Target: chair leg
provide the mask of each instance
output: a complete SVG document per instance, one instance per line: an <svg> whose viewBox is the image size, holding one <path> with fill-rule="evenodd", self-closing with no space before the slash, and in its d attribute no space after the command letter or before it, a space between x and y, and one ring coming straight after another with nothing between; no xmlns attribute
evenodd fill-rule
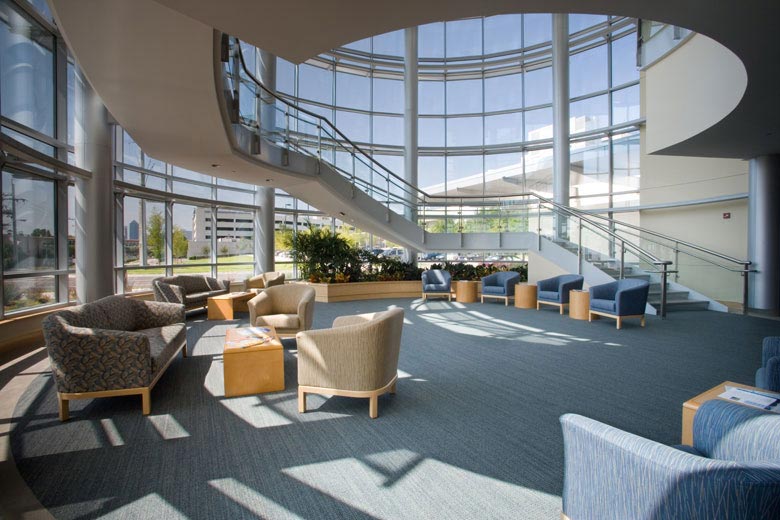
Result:
<svg viewBox="0 0 780 520"><path fill-rule="evenodd" d="M142 400L142 415L149 415L151 410L150 393L149 388L143 389L141 394Z"/></svg>
<svg viewBox="0 0 780 520"><path fill-rule="evenodd" d="M59 409L59 418L62 422L69 420L69 400L62 397L58 393Z"/></svg>
<svg viewBox="0 0 780 520"><path fill-rule="evenodd" d="M182 350L182 357L185 358L187 357L187 345L186 342Z"/></svg>
<svg viewBox="0 0 780 520"><path fill-rule="evenodd" d="M301 413L305 413L306 411L306 394L299 386L298 391L298 412Z"/></svg>
<svg viewBox="0 0 780 520"><path fill-rule="evenodd" d="M588 321L591 322L592 322L592 318L593 314L590 312L588 312Z"/></svg>
<svg viewBox="0 0 780 520"><path fill-rule="evenodd" d="M370 418L374 419L377 418L378 414L378 395L374 395L369 398L370 399L369 408L369 414Z"/></svg>
<svg viewBox="0 0 780 520"><path fill-rule="evenodd" d="M644 315L642 315L640 323L641 327L645 327L646 320Z"/></svg>
<svg viewBox="0 0 780 520"><path fill-rule="evenodd" d="M390 389L390 393L392 394L396 394L396 388L397 382L398 381L394 382Z"/></svg>
<svg viewBox="0 0 780 520"><path fill-rule="evenodd" d="M540 310L540 304L537 300L536 309L536 310Z"/></svg>
<svg viewBox="0 0 780 520"><path fill-rule="evenodd" d="M508 306L509 298L510 297L506 297L505 300L505 306Z"/></svg>
<svg viewBox="0 0 780 520"><path fill-rule="evenodd" d="M621 329L622 324L622 320L620 316L618 316L616 320L616 327L618 330Z"/></svg>
<svg viewBox="0 0 780 520"><path fill-rule="evenodd" d="M560 314L563 315L564 313L564 307L562 304L559 306L560 310Z"/></svg>

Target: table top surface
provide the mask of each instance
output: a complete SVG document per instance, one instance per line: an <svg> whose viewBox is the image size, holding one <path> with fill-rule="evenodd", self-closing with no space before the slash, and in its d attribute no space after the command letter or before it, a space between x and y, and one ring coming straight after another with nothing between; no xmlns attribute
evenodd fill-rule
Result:
<svg viewBox="0 0 780 520"><path fill-rule="evenodd" d="M246 298L250 298L256 296L257 294L256 292L246 291L240 291L238 292L233 292L225 294L209 297L209 299L220 300L237 299Z"/></svg>
<svg viewBox="0 0 780 520"><path fill-rule="evenodd" d="M702 404L707 401L718 398L718 395L725 392L725 387L726 385L734 387L756 390L761 390L755 387L730 381L726 381L690 399L683 404L683 407L693 409L697 409Z"/></svg>
<svg viewBox="0 0 780 520"><path fill-rule="evenodd" d="M244 327L231 329L227 329L225 341L224 354L251 352L277 349L282 347L281 342L273 326L265 326L263 327Z"/></svg>

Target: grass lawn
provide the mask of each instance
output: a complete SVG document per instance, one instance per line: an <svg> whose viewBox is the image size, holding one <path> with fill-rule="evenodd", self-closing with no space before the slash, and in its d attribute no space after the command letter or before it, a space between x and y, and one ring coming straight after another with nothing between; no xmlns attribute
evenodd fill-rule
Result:
<svg viewBox="0 0 780 520"><path fill-rule="evenodd" d="M188 259L176 260L173 265L174 274L198 274L206 272L210 263L210 258L201 258L197 259ZM151 275L165 275L165 267L145 268L137 267L138 263L127 263L124 267L139 274L141 273ZM236 255L234 256L222 256L217 259L218 265L228 263L253 262L253 255ZM218 269L222 272L253 272L253 265L244 265L242 266L224 266Z"/></svg>

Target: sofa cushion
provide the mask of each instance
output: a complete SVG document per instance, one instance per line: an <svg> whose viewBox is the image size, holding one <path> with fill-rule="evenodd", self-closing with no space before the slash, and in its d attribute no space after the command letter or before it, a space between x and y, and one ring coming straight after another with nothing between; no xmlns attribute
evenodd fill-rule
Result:
<svg viewBox="0 0 780 520"><path fill-rule="evenodd" d="M179 323L155 328L137 330L149 338L151 363L152 365L152 374L156 374L167 362L174 354L179 345L186 339L186 327L184 323Z"/></svg>
<svg viewBox="0 0 780 520"><path fill-rule="evenodd" d="M538 291L537 297L539 300L554 301L559 302L559 293L556 291Z"/></svg>
<svg viewBox="0 0 780 520"><path fill-rule="evenodd" d="M428 284L424 284L423 289L426 292L449 292L450 288L449 284L443 283L442 284L438 283L430 283Z"/></svg>
<svg viewBox="0 0 780 520"><path fill-rule="evenodd" d="M602 311L610 313L616 313L616 303L614 300L596 299L590 299L590 308L593 310Z"/></svg>
<svg viewBox="0 0 780 520"><path fill-rule="evenodd" d="M271 315L258 316L254 325L257 326L264 326L262 325L272 326L276 329L300 329L300 322L297 314L275 314Z"/></svg>
<svg viewBox="0 0 780 520"><path fill-rule="evenodd" d="M505 288L502 286L491 286L493 285L487 286L487 285L482 287L482 293L484 294L505 295Z"/></svg>

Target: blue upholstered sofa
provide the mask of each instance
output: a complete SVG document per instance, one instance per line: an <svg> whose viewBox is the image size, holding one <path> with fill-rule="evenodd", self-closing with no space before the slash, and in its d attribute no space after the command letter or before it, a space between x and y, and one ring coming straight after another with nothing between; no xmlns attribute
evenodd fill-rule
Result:
<svg viewBox="0 0 780 520"><path fill-rule="evenodd" d="M433 269L422 271L422 298L425 300L429 296L447 296L449 301L451 301L451 275L447 270Z"/></svg>
<svg viewBox="0 0 780 520"><path fill-rule="evenodd" d="M519 273L512 271L500 271L481 278L482 285L481 300L483 304L485 298L492 298L503 299L508 306L509 297L514 297L515 285L520 282L520 277Z"/></svg>
<svg viewBox="0 0 780 520"><path fill-rule="evenodd" d="M692 520L697 519L780 519L780 415L721 400L712 400L704 403L693 418L694 446L671 447L631 434L579 415L568 414L561 417L564 440L564 468L563 513L571 520L646 519Z"/></svg>
<svg viewBox="0 0 780 520"><path fill-rule="evenodd" d="M780 336L764 337L762 348L762 366L757 370L755 378L755 386L764 389L775 392L780 392Z"/></svg>
<svg viewBox="0 0 780 520"><path fill-rule="evenodd" d="M643 328L645 324L645 311L649 289L649 282L639 279L623 279L596 286L590 287L590 300L589 321L596 315L615 318L617 330L621 328L623 319L629 317L637 317L641 319L640 323Z"/></svg>
<svg viewBox="0 0 780 520"><path fill-rule="evenodd" d="M584 282L584 276L573 274L566 274L542 280L537 282L537 311L542 304L556 306L560 308L560 314L564 314L564 308L569 304L569 292L572 290L581 290Z"/></svg>

